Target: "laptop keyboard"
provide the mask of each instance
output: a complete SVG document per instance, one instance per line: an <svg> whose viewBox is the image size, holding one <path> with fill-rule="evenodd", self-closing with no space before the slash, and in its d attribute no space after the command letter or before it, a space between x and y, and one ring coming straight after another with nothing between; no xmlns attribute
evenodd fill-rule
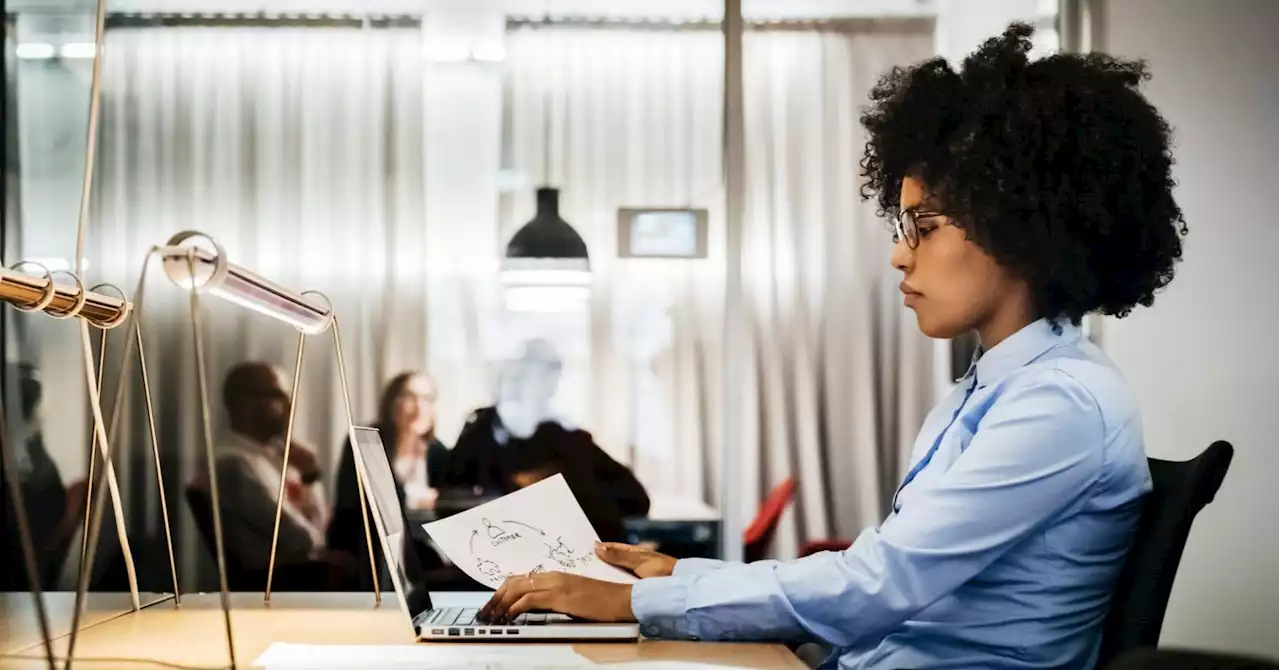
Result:
<svg viewBox="0 0 1280 670"><path fill-rule="evenodd" d="M490 632L494 629L512 627L548 625L573 622L574 618L563 615L551 613L529 613L520 615L512 621L499 624L491 624L476 620L479 613L479 608L443 608L429 611L424 621L420 624L422 627L445 628L453 627L459 629L476 626L483 626L490 627ZM465 631L460 631L461 635L467 635Z"/></svg>

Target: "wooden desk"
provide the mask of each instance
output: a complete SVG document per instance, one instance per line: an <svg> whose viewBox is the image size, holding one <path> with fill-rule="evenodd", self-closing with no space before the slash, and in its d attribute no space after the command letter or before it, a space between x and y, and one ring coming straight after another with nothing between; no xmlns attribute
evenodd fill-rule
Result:
<svg viewBox="0 0 1280 670"><path fill-rule="evenodd" d="M1 592L0 597L0 653L7 653L35 646L42 646L43 640L34 602L29 592ZM99 593L87 593L82 628L93 626L129 613L133 607L129 593ZM48 616L51 636L58 637L66 635L71 631L75 600L75 592L46 592L43 597ZM170 594L139 593L140 607L146 607L172 598Z"/></svg>
<svg viewBox="0 0 1280 670"><path fill-rule="evenodd" d="M274 642L317 644L409 644L414 641L410 625L392 593L385 593L381 606L375 606L372 593L283 593L273 595L273 604L265 607L260 593L242 593L233 595L232 626L239 666L245 669ZM201 668L227 667L227 652L217 594L184 594L181 610L169 604L156 605L82 630L77 641L76 658L118 659L114 662L93 662L91 669L142 666L135 658ZM765 670L804 670L805 666L782 645L647 641L636 643L590 643L573 645L576 652L599 664L648 660L688 661ZM0 668L41 668L42 649L38 646L25 649L19 658L0 658ZM54 652L65 656L67 637L59 638ZM444 606L449 594L440 594L436 603ZM456 647L458 643L433 643Z"/></svg>

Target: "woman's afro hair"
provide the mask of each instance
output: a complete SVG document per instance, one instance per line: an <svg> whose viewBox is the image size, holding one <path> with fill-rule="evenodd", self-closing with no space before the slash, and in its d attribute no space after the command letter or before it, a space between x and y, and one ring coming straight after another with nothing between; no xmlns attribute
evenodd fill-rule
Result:
<svg viewBox="0 0 1280 670"><path fill-rule="evenodd" d="M1143 62L1123 61L1101 54L1061 54L1029 61L1031 27L1015 23L967 57L957 73L941 57L886 73L874 88L861 119L869 135L862 162L862 197L876 200L880 216L896 216L903 177L918 178L937 200L943 213L955 220L978 246L1031 285L1039 316L1079 321L1091 311L1125 317L1135 305L1150 306L1155 292L1171 282L1187 228L1175 199L1169 126L1137 88L1149 75Z"/></svg>

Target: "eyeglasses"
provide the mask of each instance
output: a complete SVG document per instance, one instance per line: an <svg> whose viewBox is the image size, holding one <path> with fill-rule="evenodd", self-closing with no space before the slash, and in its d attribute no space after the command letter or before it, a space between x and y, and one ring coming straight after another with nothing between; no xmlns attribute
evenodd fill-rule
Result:
<svg viewBox="0 0 1280 670"><path fill-rule="evenodd" d="M908 247L914 250L919 246L921 235L919 221L924 219L943 218L947 216L939 212L929 211L919 211L913 207L901 211L896 218L893 236L893 242L906 241Z"/></svg>

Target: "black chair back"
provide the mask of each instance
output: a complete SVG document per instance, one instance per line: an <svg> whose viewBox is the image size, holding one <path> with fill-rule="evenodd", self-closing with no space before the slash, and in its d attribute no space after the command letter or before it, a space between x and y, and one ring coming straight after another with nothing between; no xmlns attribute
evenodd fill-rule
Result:
<svg viewBox="0 0 1280 670"><path fill-rule="evenodd" d="M1217 441L1195 458L1181 463L1148 458L1153 485L1125 565L1118 579L1109 613L1104 625L1097 667L1104 667L1120 654L1133 649L1156 647L1180 560L1195 516L1212 500L1222 483L1233 455L1233 447L1225 441Z"/></svg>
<svg viewBox="0 0 1280 670"><path fill-rule="evenodd" d="M206 486L201 483L191 483L186 486L184 491L185 497L205 546L216 562L216 539L214 527L212 497ZM265 582L265 576L260 581L251 572L241 569L239 564L228 550L225 562L229 589L233 591L240 590L253 590L258 581Z"/></svg>
<svg viewBox="0 0 1280 670"><path fill-rule="evenodd" d="M1165 650L1143 649L1124 653L1108 666L1105 670L1274 670L1278 667L1275 661L1262 658L1212 652L1203 652L1188 650Z"/></svg>

